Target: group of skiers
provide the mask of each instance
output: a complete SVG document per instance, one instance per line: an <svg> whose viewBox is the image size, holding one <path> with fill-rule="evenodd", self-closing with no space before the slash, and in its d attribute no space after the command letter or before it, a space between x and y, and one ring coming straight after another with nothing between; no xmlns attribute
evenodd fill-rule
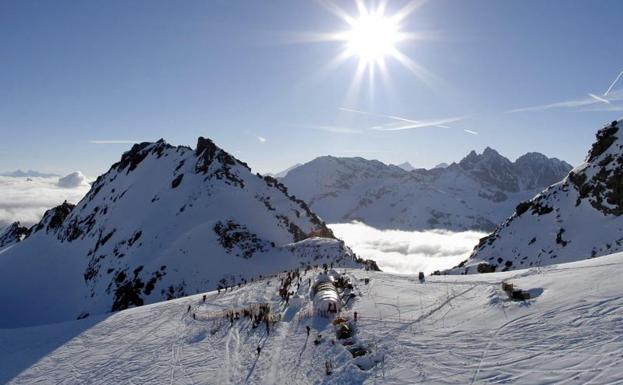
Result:
<svg viewBox="0 0 623 385"><path fill-rule="evenodd" d="M264 323L267 335L269 335L271 326L279 320L273 315L271 315L271 305L267 303L253 305L239 310L228 310L223 313L223 317L227 319L232 327L236 321L242 318L246 318L252 321L251 325L254 329ZM303 280L301 271L299 268L272 276L280 279L278 292L281 299L287 305L294 294L293 286L296 285L296 290L298 290ZM325 360L325 369L326 375L331 375L333 371L332 360ZM219 286L216 294L220 294L221 290L227 291L228 289L233 291L236 285L230 286ZM316 346L323 342L323 336L319 333L313 342ZM337 313L337 304L329 304L328 312ZM327 273L330 268L333 269L333 264L322 264L323 271ZM350 286L350 282L345 278L340 277L342 286ZM306 333L309 338L311 331L310 325L305 325ZM247 279L243 279L237 284L238 288L247 283ZM314 267L309 265L304 269L303 276ZM259 344L256 349L259 358L262 348ZM311 289L312 279L308 277L307 284ZM191 313L192 306L188 304L187 313ZM203 294L202 303L206 302L207 296ZM354 311L354 321L357 321L358 314ZM196 315L193 311L192 316L196 320ZM259 279L263 278L260 274ZM249 281L253 282L252 277Z"/></svg>
<svg viewBox="0 0 623 385"><path fill-rule="evenodd" d="M301 270L297 268L291 271L287 271L284 276L280 280L280 286L278 291L279 295L284 303L288 304L291 297L295 292L294 290L290 290L293 285L296 284L296 290L299 289L302 282ZM308 284L311 285L311 279L308 279ZM303 274L307 273L308 269L306 269Z"/></svg>
<svg viewBox="0 0 623 385"><path fill-rule="evenodd" d="M217 294L221 294L221 291L227 292L228 290L233 291L236 287L240 288L250 282L255 282L253 277L248 280L246 278L242 278L238 283L235 283L230 286L228 286L224 280L217 288ZM289 275L293 281L294 277L298 278L298 285L300 285L301 275L301 269L297 268L291 271L284 271L287 279ZM307 265L304 270L304 274L311 270L320 268L320 265ZM281 274L275 274L268 276L264 277L263 275L258 275L258 280L262 280L264 278L268 278L279 277ZM328 266L325 262L322 267L326 274L329 268L333 268L333 262ZM311 279L310 282L311 285Z"/></svg>
<svg viewBox="0 0 623 385"><path fill-rule="evenodd" d="M271 326L278 320L274 315L271 315L271 306L267 303L262 304L253 305L239 310L229 310L224 313L224 317L229 321L231 326L233 326L234 322L242 318L251 319L253 330L263 323L266 329L266 333L269 334Z"/></svg>
<svg viewBox="0 0 623 385"><path fill-rule="evenodd" d="M221 291L227 292L228 289L230 289L230 291L233 291L236 286L239 288L243 287L242 286L247 284L247 280L246 279L242 279L242 281L238 282L239 283L231 286L222 286L220 284L217 288L217 294L220 294ZM253 280L251 277L251 282L253 282Z"/></svg>

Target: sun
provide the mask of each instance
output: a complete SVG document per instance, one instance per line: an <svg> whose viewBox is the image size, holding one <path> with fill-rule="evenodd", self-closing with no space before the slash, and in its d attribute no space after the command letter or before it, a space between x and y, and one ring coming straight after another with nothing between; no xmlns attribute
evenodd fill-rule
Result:
<svg viewBox="0 0 623 385"><path fill-rule="evenodd" d="M391 9L389 0L352 0L355 6L352 11L347 11L339 5L337 0L315 0L344 23L343 27L337 30L322 32L305 32L293 37L295 42L306 43L338 43L340 51L323 67L319 69L322 74L332 71L347 63L355 63L354 73L346 94L346 99L350 100L359 96L362 86L366 83L369 97L374 98L377 74L388 88L392 87L393 81L390 71L392 62L398 63L427 85L432 87L439 81L435 75L402 51L408 49L412 52L413 42L428 40L436 36L430 32L407 30L407 24L414 25L414 20L408 18L427 0L413 0L391 1L391 7L401 2L401 7Z"/></svg>
<svg viewBox="0 0 623 385"><path fill-rule="evenodd" d="M346 43L345 49L348 56L356 56L362 61L369 65L378 62L391 55L396 51L396 44L403 39L399 30L399 25L394 18L384 16L383 14L369 13L366 12L355 19L349 20L351 29L343 34L343 38Z"/></svg>
<svg viewBox="0 0 623 385"><path fill-rule="evenodd" d="M392 83L387 62L394 61L400 64L421 79L425 80L431 75L426 69L401 51L408 42L427 39L428 35L405 30L408 16L416 10L425 1L421 0L406 1L402 7L393 11L388 9L389 0L353 0L357 10L353 15L337 5L334 0L318 0L324 7L343 21L345 25L342 30L309 36L311 41L341 42L342 48L338 55L328 64L327 69L335 68L355 58L357 64L348 94L357 94L366 73L371 92L374 87L375 74L379 73L386 84Z"/></svg>

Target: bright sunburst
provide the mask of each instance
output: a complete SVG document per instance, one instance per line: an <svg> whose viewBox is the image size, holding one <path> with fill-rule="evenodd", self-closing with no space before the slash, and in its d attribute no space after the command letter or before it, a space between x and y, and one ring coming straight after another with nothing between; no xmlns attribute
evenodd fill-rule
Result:
<svg viewBox="0 0 623 385"><path fill-rule="evenodd" d="M385 16L381 13L369 13L365 8L364 13L355 19L349 20L351 30L343 33L342 37L346 42L346 49L349 56L357 56L361 60L368 64L372 64L383 60L386 56L391 55L396 49L396 44L403 38L399 30L399 26L395 19Z"/></svg>
<svg viewBox="0 0 623 385"><path fill-rule="evenodd" d="M316 41L335 41L343 44L343 48L339 55L328 65L334 67L354 58L358 61L348 94L354 96L357 92L366 72L372 89L376 72L380 73L384 81L390 80L387 64L388 60L393 60L403 65L424 81L430 80L431 74L402 52L399 46L406 41L423 39L423 35L404 31L406 18L424 1L418 0L410 1L400 9L392 11L388 10L388 0L372 1L367 3L363 0L354 0L356 10L354 15L349 13L330 0L319 0L327 9L345 22L345 28L339 31L317 35Z"/></svg>

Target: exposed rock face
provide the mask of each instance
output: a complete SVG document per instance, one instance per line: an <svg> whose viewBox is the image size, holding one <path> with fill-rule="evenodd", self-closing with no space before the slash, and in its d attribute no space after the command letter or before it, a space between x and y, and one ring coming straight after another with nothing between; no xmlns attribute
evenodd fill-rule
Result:
<svg viewBox="0 0 623 385"><path fill-rule="evenodd" d="M458 165L459 167L484 185L492 186L501 191L510 192L517 192L520 188L519 174L515 172L514 164L509 160L490 148L488 146L480 156L473 151L469 153Z"/></svg>
<svg viewBox="0 0 623 385"><path fill-rule="evenodd" d="M572 170L564 180L550 186L532 199L521 203L517 206L513 215L490 235L482 239L469 259L450 272L456 273L472 273L477 271L481 263L487 263L497 271L547 265L584 259L611 253L623 250L623 137L621 133L621 121L614 121L599 131L584 163Z"/></svg>
<svg viewBox="0 0 623 385"><path fill-rule="evenodd" d="M561 180L572 167L563 161L536 153L529 153L512 162L492 149L487 147L481 155L473 151L461 161L448 166L441 165L430 170L418 169L407 171L398 166L386 165L379 161L354 158L321 157L290 171L282 181L294 193L308 202L313 210L320 214L323 219L333 223L360 220L374 227L411 230L436 229L492 231L520 201L528 199L547 186Z"/></svg>
<svg viewBox="0 0 623 385"><path fill-rule="evenodd" d="M623 157L622 144L616 142L621 135L619 131L621 128L619 122L615 121L597 133L597 140L593 145L587 157L588 167L569 174L569 180L580 193L575 205L580 205L583 199L587 199L593 207L606 215L620 216L623 212Z"/></svg>
<svg viewBox="0 0 623 385"><path fill-rule="evenodd" d="M529 189L542 188L548 186L561 180L561 175L566 175L572 167L567 163L554 158L548 158L542 154L534 152L530 152L520 157L516 160L514 165L516 171L523 183L525 188Z"/></svg>
<svg viewBox="0 0 623 385"><path fill-rule="evenodd" d="M28 232L28 228L21 226L20 222L14 222L0 233L0 248L2 248L21 241L27 236Z"/></svg>
<svg viewBox="0 0 623 385"><path fill-rule="evenodd" d="M41 221L37 225L33 226L31 232L35 233L42 230L46 232L50 231L54 231L60 228L65 220L70 214L73 209L76 206L66 201L60 205L45 212Z"/></svg>
<svg viewBox="0 0 623 385"><path fill-rule="evenodd" d="M26 233L13 230L5 237L23 240L4 252L0 272L0 301L12 316L0 320L0 327L8 325L42 323L112 311L240 283L247 279L310 264L333 263L337 266L361 266L366 262L360 260L334 236L322 220L302 201L290 195L284 185L273 178L252 174L248 166L217 146L209 139L199 138L196 149L169 145L163 140L135 145L93 183L88 194L75 206L67 202L47 212L41 221ZM49 314L35 314L38 305L50 310ZM316 244L316 252L297 252L300 246L313 251ZM19 298L9 298L19 292Z"/></svg>

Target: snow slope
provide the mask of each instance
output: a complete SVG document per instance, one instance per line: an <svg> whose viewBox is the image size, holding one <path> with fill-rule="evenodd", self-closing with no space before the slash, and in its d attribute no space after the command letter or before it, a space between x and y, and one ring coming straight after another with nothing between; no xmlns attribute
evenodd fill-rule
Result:
<svg viewBox="0 0 623 385"><path fill-rule="evenodd" d="M612 253L623 250L623 139L621 133L622 121L615 121L600 130L584 162L572 170L563 180L547 188L529 201L519 204L512 216L489 236L482 239L470 258L451 271L457 273L472 273L478 271L478 265L492 269L507 270L579 260Z"/></svg>
<svg viewBox="0 0 623 385"><path fill-rule="evenodd" d="M288 173L301 165L302 164L298 163L286 169L276 173L267 175L277 178L281 178L285 177Z"/></svg>
<svg viewBox="0 0 623 385"><path fill-rule="evenodd" d="M424 284L413 277L351 269L345 271L352 280L357 298L344 308L343 315L349 318L357 310L354 343L369 349L369 355L354 359L339 340L332 345L333 328L326 319L309 316L311 303L307 279L316 277L318 270L307 272L299 289L301 299L287 307L276 294L278 279L259 280L225 293L208 292L205 305L201 294L86 319L57 324L14 329L0 329L0 382L12 384L254 384L483 384L503 383L524 384L613 384L623 382L623 304L621 276L623 272L623 253L588 260L527 270L481 275L455 275L427 277ZM263 327L254 329L246 318L230 324L219 312L265 302L270 303L282 317L267 334ZM503 280L531 292L534 298L524 302L510 302L499 287ZM325 376L326 360L332 361L333 374ZM319 333L325 338L319 345L313 343ZM307 337L305 326L311 326L311 335ZM263 349L258 357L256 350L258 344Z"/></svg>
<svg viewBox="0 0 623 385"><path fill-rule="evenodd" d="M247 165L216 146L209 139L199 138L196 149L172 146L162 141L137 144L92 185L91 190L76 206L67 203L47 211L40 223L28 230L26 238L7 247L0 247L0 301L2 308L0 327L33 325L80 318L233 285L261 275L309 264L333 263L349 266L359 265L352 253L303 202L289 195L285 187L273 178L252 174Z"/></svg>
<svg viewBox="0 0 623 385"><path fill-rule="evenodd" d="M304 200L328 223L343 223L357 220L377 228L408 230L443 229L456 231L473 230L492 231L498 223L502 222L519 202L530 198L547 186L562 179L572 167L566 163L537 153L527 153L513 162L488 147L482 154L472 152L458 163L445 167L407 171L399 166L387 165L379 161L356 158L319 157L290 171L282 180L291 192Z"/></svg>

